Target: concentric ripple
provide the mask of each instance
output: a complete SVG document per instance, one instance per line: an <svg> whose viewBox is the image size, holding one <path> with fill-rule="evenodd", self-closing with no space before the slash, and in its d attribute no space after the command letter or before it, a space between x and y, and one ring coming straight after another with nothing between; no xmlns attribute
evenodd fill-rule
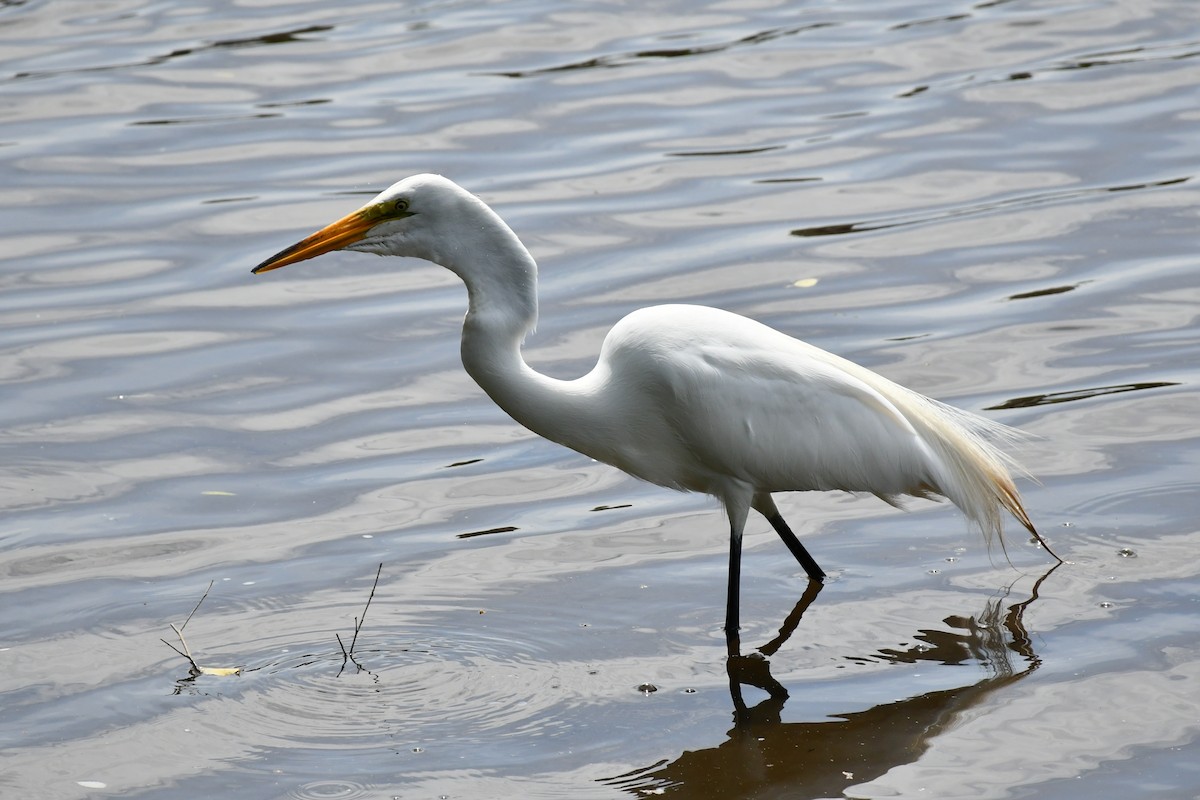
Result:
<svg viewBox="0 0 1200 800"><path fill-rule="evenodd" d="M321 780L307 783L292 789L286 796L298 800L353 800L357 798L369 796L372 788L356 782L345 780Z"/></svg>
<svg viewBox="0 0 1200 800"><path fill-rule="evenodd" d="M219 717L213 721L227 736L247 739L259 747L334 749L383 748L409 752L450 737L458 744L489 741L499 730L544 733L563 728L563 709L585 702L578 687L596 683L587 677L589 664L564 662L543 644L524 642L517 648L511 640L482 629L463 629L450 642L441 632L426 640L417 635L373 632L361 636L351 659L346 660L333 633L310 634L301 645L282 636L233 646L280 654L245 666L240 676L220 677L205 675L179 682L180 691L221 699ZM347 647L351 638L341 635Z"/></svg>

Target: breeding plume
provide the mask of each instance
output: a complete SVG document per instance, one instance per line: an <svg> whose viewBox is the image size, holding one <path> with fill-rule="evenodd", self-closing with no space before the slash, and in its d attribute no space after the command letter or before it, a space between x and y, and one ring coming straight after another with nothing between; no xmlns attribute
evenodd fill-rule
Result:
<svg viewBox="0 0 1200 800"><path fill-rule="evenodd" d="M448 179L434 175L417 175L396 183L361 208L264 261L252 271L265 272L339 249L425 259L455 272L468 288L468 308L463 327L460 355L465 369L492 399L514 419L539 435L657 485L713 495L724 504L730 524L726 632L737 633L741 542L750 508L765 516L813 581L826 576L782 518L771 496L780 491L833 490L871 493L895 505L905 496L949 498L990 540L1000 538L1005 509L1046 546L1025 512L1009 472L1016 464L992 442L1012 437L1012 429L919 395L869 370L744 317L704 306L664 305L639 309L618 322L605 339L595 368L576 380L558 380L538 373L523 360L520 347L537 322L536 262L511 229L483 202Z"/></svg>

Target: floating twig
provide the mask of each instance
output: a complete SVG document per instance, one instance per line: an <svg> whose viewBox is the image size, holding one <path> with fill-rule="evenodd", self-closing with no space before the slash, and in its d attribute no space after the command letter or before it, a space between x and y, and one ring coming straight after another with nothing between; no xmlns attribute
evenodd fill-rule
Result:
<svg viewBox="0 0 1200 800"><path fill-rule="evenodd" d="M348 663L354 663L358 671L368 671L355 657L354 652L358 636L365 622L365 618L376 591L381 574L383 563L381 562L378 566L376 575L369 595L360 617L355 617L355 625L350 647L345 646L339 634L335 633L336 638L341 649L343 657L342 671Z"/></svg>
<svg viewBox="0 0 1200 800"><path fill-rule="evenodd" d="M179 649L164 639L159 640L189 661L192 678L202 675L226 676L241 674L241 667L205 667L200 665L191 654L190 648L183 634L183 630L190 621L210 592L215 582L211 581L202 596L185 620L180 626L170 622L171 629L175 632L183 649Z"/></svg>

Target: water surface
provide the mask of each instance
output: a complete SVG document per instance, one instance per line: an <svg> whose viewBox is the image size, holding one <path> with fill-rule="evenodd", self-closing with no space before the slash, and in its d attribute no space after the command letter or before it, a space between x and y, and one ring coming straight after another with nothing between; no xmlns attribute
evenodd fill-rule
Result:
<svg viewBox="0 0 1200 800"><path fill-rule="evenodd" d="M1196 193L1200 15L1190 2L762 3L662 4L217 2L201 6L114 0L104 3L9 3L0 8L0 381L0 787L5 795L47 797L735 797L1184 797L1200 793L1200 691L1197 368ZM484 197L518 232L541 263L542 319L527 358L548 373L569 378L590 368L606 330L628 310L658 302L705 302L754 317L937 397L1038 435L1022 454L1039 483L1021 484L1031 515L1068 563L1058 570L1019 534L991 553L950 507L916 503L906 515L869 498L817 494L780 497L782 511L833 578L817 597L764 521L751 523L743 568L743 657L731 688L722 633L726 532L715 502L644 485L527 433L495 408L459 367L457 338L466 295L454 276L434 266L343 253L254 278L248 268L409 173L440 171ZM242 674L190 677L187 661L164 646L214 581L185 634L198 663ZM381 562L382 574L349 665L342 659Z"/></svg>

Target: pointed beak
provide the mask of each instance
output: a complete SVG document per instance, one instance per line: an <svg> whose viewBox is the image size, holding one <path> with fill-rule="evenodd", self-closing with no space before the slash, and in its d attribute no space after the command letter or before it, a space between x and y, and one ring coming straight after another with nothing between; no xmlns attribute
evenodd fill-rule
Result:
<svg viewBox="0 0 1200 800"><path fill-rule="evenodd" d="M268 271L313 258L331 251L341 249L364 238L368 231L379 222L378 216L369 214L367 207L353 212L267 259L252 270L254 274Z"/></svg>

